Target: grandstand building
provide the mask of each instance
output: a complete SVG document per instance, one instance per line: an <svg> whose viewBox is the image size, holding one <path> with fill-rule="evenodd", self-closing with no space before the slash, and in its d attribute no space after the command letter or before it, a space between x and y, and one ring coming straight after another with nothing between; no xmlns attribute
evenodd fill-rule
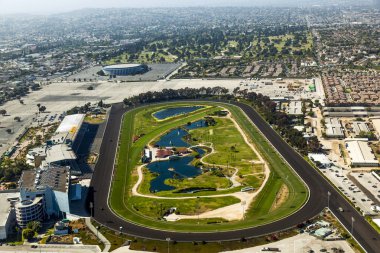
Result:
<svg viewBox="0 0 380 253"><path fill-rule="evenodd" d="M71 185L70 176L70 168L54 165L49 165L49 166L35 170L24 171L20 180L20 202L15 205L17 223L22 227L24 227L31 221L37 220L42 221L47 218L48 219L52 217L64 217L70 213L70 201L74 199L78 199L77 185Z"/></svg>
<svg viewBox="0 0 380 253"><path fill-rule="evenodd" d="M30 150L26 156L28 164L36 168L44 164L44 162L48 164L54 164L62 166L70 166L77 158L75 152L74 152L78 147L81 141L80 134L85 116L84 114L77 114L71 115L65 117L61 123L52 137L44 145Z"/></svg>

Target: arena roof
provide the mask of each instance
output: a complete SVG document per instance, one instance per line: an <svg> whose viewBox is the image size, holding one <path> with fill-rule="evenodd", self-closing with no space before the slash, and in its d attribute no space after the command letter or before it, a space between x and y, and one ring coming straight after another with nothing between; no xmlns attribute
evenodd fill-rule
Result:
<svg viewBox="0 0 380 253"><path fill-rule="evenodd" d="M105 66L104 69L108 69L123 68L129 68L138 67L142 65L143 64L116 64L118 65L113 65Z"/></svg>

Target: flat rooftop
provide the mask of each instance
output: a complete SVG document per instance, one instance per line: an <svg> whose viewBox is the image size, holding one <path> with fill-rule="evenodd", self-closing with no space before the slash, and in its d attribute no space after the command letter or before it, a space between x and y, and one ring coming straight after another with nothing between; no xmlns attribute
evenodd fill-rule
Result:
<svg viewBox="0 0 380 253"><path fill-rule="evenodd" d="M46 162L48 163L52 163L60 161L69 160L74 160L77 158L74 152L70 147L65 144L57 144L59 145L48 146L46 150Z"/></svg>
<svg viewBox="0 0 380 253"><path fill-rule="evenodd" d="M10 203L9 199L15 199L20 197L20 193L18 192L16 193L0 193L0 226L5 226L6 223L10 212L11 203Z"/></svg>
<svg viewBox="0 0 380 253"><path fill-rule="evenodd" d="M362 132L370 132L370 129L369 129L367 124L364 122L359 122L355 121L357 122L352 122L353 129L356 135L358 135Z"/></svg>
<svg viewBox="0 0 380 253"><path fill-rule="evenodd" d="M73 115L69 115L64 118L59 126L56 131L54 136L51 138L54 140L59 140L57 139L64 140L69 139L74 142L77 134L82 125L83 122L85 117L85 114L75 114Z"/></svg>
<svg viewBox="0 0 380 253"><path fill-rule="evenodd" d="M302 111L303 104L302 101L290 101L288 105L287 112L290 115L301 115L303 114Z"/></svg>
<svg viewBox="0 0 380 253"><path fill-rule="evenodd" d="M328 164L332 164L332 163L328 157L324 154L320 153L311 153L307 155L309 156L308 157L314 161L317 162L319 162L324 165Z"/></svg>
<svg viewBox="0 0 380 253"><path fill-rule="evenodd" d="M356 164L378 164L378 161L372 151L368 144L368 140L366 139L347 139L345 140L346 144L346 147L349 152L350 157L351 159L351 163Z"/></svg>
<svg viewBox="0 0 380 253"><path fill-rule="evenodd" d="M340 120L337 118L332 118L326 117L325 120L326 131L326 135L332 137L344 137L344 134Z"/></svg>
<svg viewBox="0 0 380 253"><path fill-rule="evenodd" d="M123 68L130 68L142 66L142 64L115 64L117 65L113 65L105 66L104 69L108 69Z"/></svg>
<svg viewBox="0 0 380 253"><path fill-rule="evenodd" d="M372 121L373 126L375 129L378 135L380 136L380 118L371 118L371 123Z"/></svg>
<svg viewBox="0 0 380 253"><path fill-rule="evenodd" d="M52 165L48 169L40 170L32 170L24 171L21 177L20 183L20 187L25 188L30 191L39 190L39 187L48 187L56 191L66 192L68 191L70 171L69 167L64 167Z"/></svg>

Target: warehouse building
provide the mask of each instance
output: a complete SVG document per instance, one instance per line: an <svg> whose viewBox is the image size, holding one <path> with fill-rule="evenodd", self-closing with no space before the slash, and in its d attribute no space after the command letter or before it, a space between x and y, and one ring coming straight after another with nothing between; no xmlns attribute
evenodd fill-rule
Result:
<svg viewBox="0 0 380 253"><path fill-rule="evenodd" d="M327 117L329 118L325 118L326 136L330 138L344 138L344 131L340 121L338 118L333 118Z"/></svg>
<svg viewBox="0 0 380 253"><path fill-rule="evenodd" d="M349 154L351 162L351 166L354 167L377 167L379 164L379 162L375 156L372 150L368 144L368 139L363 138L363 139L356 138L354 139L347 139L345 140L346 146L346 148Z"/></svg>
<svg viewBox="0 0 380 253"><path fill-rule="evenodd" d="M332 163L330 159L324 154L320 153L312 153L308 154L309 159L313 161L318 167L323 168L327 168L331 167Z"/></svg>
<svg viewBox="0 0 380 253"><path fill-rule="evenodd" d="M368 126L365 122L357 121L353 122L352 123L352 127L355 134L357 136L364 132L365 133L371 132L370 131L370 130Z"/></svg>
<svg viewBox="0 0 380 253"><path fill-rule="evenodd" d="M287 113L290 115L293 115L298 116L303 115L302 108L303 106L303 102L301 101L290 101L287 109Z"/></svg>
<svg viewBox="0 0 380 253"><path fill-rule="evenodd" d="M323 116L326 117L361 117L376 116L380 116L380 107L376 106L371 107L357 106L354 106L350 107L324 107L323 110Z"/></svg>
<svg viewBox="0 0 380 253"><path fill-rule="evenodd" d="M380 137L380 118L371 118L371 121L373 126L376 131L378 137Z"/></svg>

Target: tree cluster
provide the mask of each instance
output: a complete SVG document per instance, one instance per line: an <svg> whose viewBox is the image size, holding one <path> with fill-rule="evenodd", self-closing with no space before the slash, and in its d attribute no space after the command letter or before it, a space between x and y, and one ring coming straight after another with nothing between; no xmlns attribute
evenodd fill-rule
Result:
<svg viewBox="0 0 380 253"><path fill-rule="evenodd" d="M305 139L303 133L295 129L294 128L292 123L295 116L290 116L283 112L276 110L276 103L270 100L270 98L254 92L238 91L234 91L246 99L253 104L253 105L260 113L266 120L270 125L275 125L280 133L285 139L289 143L296 148L303 154L319 152L321 151L321 146L317 137L312 137L308 140Z"/></svg>
<svg viewBox="0 0 380 253"><path fill-rule="evenodd" d="M23 159L13 161L9 159L5 158L2 162L0 166L0 177L2 182L14 181L18 179L21 175L23 170L27 170L31 168Z"/></svg>

